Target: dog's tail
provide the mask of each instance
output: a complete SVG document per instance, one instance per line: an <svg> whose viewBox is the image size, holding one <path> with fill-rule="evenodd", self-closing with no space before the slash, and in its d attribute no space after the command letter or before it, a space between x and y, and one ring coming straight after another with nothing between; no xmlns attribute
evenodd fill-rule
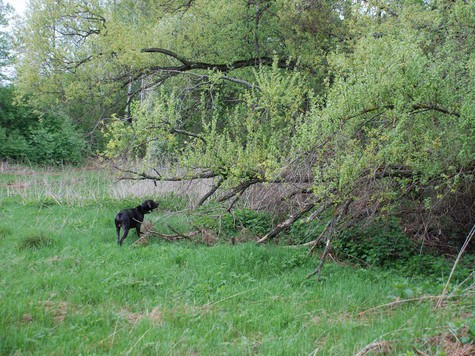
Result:
<svg viewBox="0 0 475 356"><path fill-rule="evenodd" d="M119 212L115 217L115 222L116 226L122 226L122 220L123 216L122 212Z"/></svg>

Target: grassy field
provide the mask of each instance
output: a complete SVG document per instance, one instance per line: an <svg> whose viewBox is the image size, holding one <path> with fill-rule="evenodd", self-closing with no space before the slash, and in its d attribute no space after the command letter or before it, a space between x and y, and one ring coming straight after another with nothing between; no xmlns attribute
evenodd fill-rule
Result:
<svg viewBox="0 0 475 356"><path fill-rule="evenodd" d="M442 308L437 308L430 296L439 294L444 286L431 280L410 279L391 271L357 268L333 262L325 264L322 283L304 277L316 267L316 257L307 257L307 249L274 245L258 246L251 242L233 245L225 241L209 246L188 241L170 242L155 238L145 245L136 244L135 231L127 238L122 248L117 246L113 218L117 210L139 204L143 198L129 196L125 190L118 195L109 172L89 170L50 170L42 172L16 168L2 171L0 180L0 354L187 354L352 355L369 345L368 350L379 348L390 354L447 354L475 350L467 343L474 338L474 294L465 292L446 302ZM161 205L159 210L147 216L157 230L167 233L167 224L184 230L193 212L180 210L184 203L174 196L156 196L152 193L144 197L157 199Z"/></svg>

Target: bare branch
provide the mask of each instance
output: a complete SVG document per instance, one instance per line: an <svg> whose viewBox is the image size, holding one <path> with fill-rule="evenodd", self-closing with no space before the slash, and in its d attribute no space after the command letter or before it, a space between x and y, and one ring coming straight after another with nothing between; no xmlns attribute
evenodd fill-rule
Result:
<svg viewBox="0 0 475 356"><path fill-rule="evenodd" d="M258 183L262 182L262 180L260 179L251 179L241 183L224 196L219 198L217 202L222 202L227 200L244 191L251 186Z"/></svg>
<svg viewBox="0 0 475 356"><path fill-rule="evenodd" d="M221 175L218 179L218 181L212 187L210 191L203 196L197 204L197 206L200 206L204 204L204 202L216 192L224 181L224 179Z"/></svg>
<svg viewBox="0 0 475 356"><path fill-rule="evenodd" d="M332 218L322 234L323 236L326 231L326 241L325 248L321 256L319 264L315 271L306 276L306 280L314 275L317 275L317 281L321 280L320 279L323 266L326 260L326 258L330 251L332 238L335 233L335 227L339 222L342 217L346 214L350 205L353 200L354 199L350 198L344 204L341 208L338 216L335 216Z"/></svg>
<svg viewBox="0 0 475 356"><path fill-rule="evenodd" d="M264 236L257 241L258 244L261 244L277 236L281 232L286 229L299 219L305 214L315 207L317 202L313 201L305 205L304 207L294 214L293 214L287 219L279 224L273 229Z"/></svg>
<svg viewBox="0 0 475 356"><path fill-rule="evenodd" d="M184 66L188 67L192 64L184 58L173 52L165 49L159 48L145 48L141 50L141 52L148 53L159 53L164 54L175 59L176 59L181 62Z"/></svg>
<svg viewBox="0 0 475 356"><path fill-rule="evenodd" d="M270 66L274 63L274 59L271 57L252 58L243 60L237 60L227 64L217 64L201 62L193 62L188 60L174 52L160 48L145 48L140 51L147 53L157 53L166 55L181 62L182 66L168 67L158 66L150 67L149 70L162 71L168 71L175 70L181 72L198 69L209 70L215 70L226 73L232 70L251 66L256 67L260 65ZM296 65L296 61L289 61L286 59L279 59L277 63L278 67L286 69L294 69Z"/></svg>
<svg viewBox="0 0 475 356"><path fill-rule="evenodd" d="M133 175L136 177L120 177L119 180L142 180L163 181L167 181L171 182L176 181L190 181L198 179L202 179L211 178L219 176L212 171L204 171L196 173L190 175L186 175L175 177L164 177L157 171L155 171L157 175L151 175L147 173L143 172L138 172L136 171L123 169L119 167L115 166L116 169L124 173L128 173Z"/></svg>
<svg viewBox="0 0 475 356"><path fill-rule="evenodd" d="M235 204L238 202L242 194L242 192L241 192L237 194L236 195L229 205L227 209L225 210L229 213L230 213Z"/></svg>
<svg viewBox="0 0 475 356"><path fill-rule="evenodd" d="M424 109L436 111L449 115L459 117L461 116L459 112L450 111L450 110L443 108L437 104L435 103L421 103L419 104L414 104L413 107L414 110Z"/></svg>

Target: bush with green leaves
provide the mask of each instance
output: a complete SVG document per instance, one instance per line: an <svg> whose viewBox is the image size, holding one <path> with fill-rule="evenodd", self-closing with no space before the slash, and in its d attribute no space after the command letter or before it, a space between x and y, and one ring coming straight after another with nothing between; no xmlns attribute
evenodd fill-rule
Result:
<svg viewBox="0 0 475 356"><path fill-rule="evenodd" d="M29 158L34 162L48 164L55 164L70 163L75 164L79 163L83 160L86 145L82 136L78 131L71 123L68 118L58 115L56 116L47 116L36 123L30 128L29 137L30 144L33 149L33 153Z"/></svg>
<svg viewBox="0 0 475 356"><path fill-rule="evenodd" d="M266 212L260 212L245 208L237 209L231 213L222 211L218 208L203 208L202 213L194 218L194 224L210 229L220 234L224 237L231 237L236 236L243 232L249 232L252 237L260 236L266 233L272 225L272 216Z"/></svg>
<svg viewBox="0 0 475 356"><path fill-rule="evenodd" d="M221 223L222 225L222 229L230 234L235 233L241 229L247 229L257 236L265 234L271 226L272 218L268 213L261 213L254 210L246 209L238 209L231 214L227 214L223 216Z"/></svg>
<svg viewBox="0 0 475 356"><path fill-rule="evenodd" d="M22 104L14 104L14 87L0 87L0 158L23 161L48 165L53 165L66 163L75 164L80 163L86 154L86 143L83 135L71 121L68 117L57 113L46 113L40 114L29 107Z"/></svg>
<svg viewBox="0 0 475 356"><path fill-rule="evenodd" d="M6 158L20 161L25 160L33 154L33 150L27 139L17 130L11 131L9 132L5 127L0 127L0 158L4 159Z"/></svg>
<svg viewBox="0 0 475 356"><path fill-rule="evenodd" d="M398 221L394 219L379 219L366 226L356 226L346 229L340 233L334 243L335 250L342 258L373 266L387 266L392 265L399 260L406 260L416 251L412 241L401 231Z"/></svg>
<svg viewBox="0 0 475 356"><path fill-rule="evenodd" d="M419 253L419 251L414 251L415 253L407 259L396 261L391 266L407 276L430 278L441 283L445 283L450 275L454 262L454 258L448 258L445 256L437 256L429 253L425 254ZM470 276L473 272L473 267L475 263L475 256L470 254L463 255L454 272L452 279L456 282L461 282Z"/></svg>
<svg viewBox="0 0 475 356"><path fill-rule="evenodd" d="M377 219L367 226L356 226L346 229L337 236L333 244L336 253L341 259L366 266L396 269L406 276L424 277L441 282L446 282L454 262L454 257L449 257L432 253L426 248L416 245L401 229L399 220L393 218ZM473 271L475 256L467 253L461 260L453 276L454 280L461 281L468 277Z"/></svg>

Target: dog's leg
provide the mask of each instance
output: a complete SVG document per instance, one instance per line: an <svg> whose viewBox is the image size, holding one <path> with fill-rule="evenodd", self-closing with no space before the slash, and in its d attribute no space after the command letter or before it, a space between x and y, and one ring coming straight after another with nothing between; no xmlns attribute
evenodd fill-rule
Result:
<svg viewBox="0 0 475 356"><path fill-rule="evenodd" d="M117 239L117 243L120 244L120 225L118 224L116 224Z"/></svg>
<svg viewBox="0 0 475 356"><path fill-rule="evenodd" d="M124 227L124 233L122 237L119 241L120 242L118 242L121 247L123 242L124 241L128 234L129 230L129 228Z"/></svg>
<svg viewBox="0 0 475 356"><path fill-rule="evenodd" d="M140 232L141 225L139 222L136 227L136 231L139 238L142 236L140 236L141 234L141 230Z"/></svg>

